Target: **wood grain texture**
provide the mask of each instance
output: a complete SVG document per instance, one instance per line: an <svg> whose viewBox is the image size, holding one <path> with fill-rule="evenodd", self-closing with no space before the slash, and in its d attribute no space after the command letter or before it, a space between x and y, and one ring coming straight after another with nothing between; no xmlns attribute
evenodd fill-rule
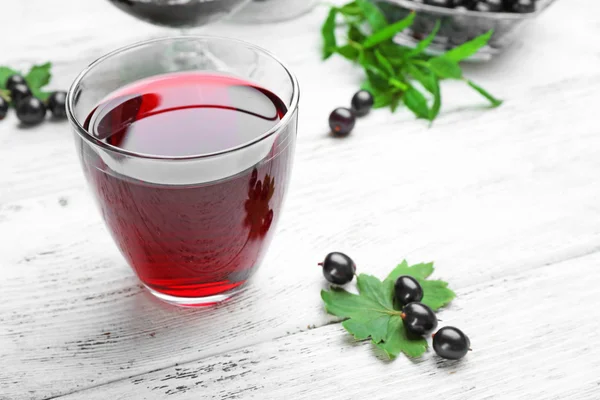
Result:
<svg viewBox="0 0 600 400"><path fill-rule="evenodd" d="M285 337L161 371L134 377L112 384L66 396L63 400L144 399L306 399L423 398L457 400L472 399L596 399L600 391L600 349L597 345L599 340L600 316L596 300L600 294L600 255L596 254L533 270L527 270L458 291L458 298L449 308L438 313L444 324L462 327L471 338L473 350L461 361L447 361L435 356L431 349L422 358L412 361L403 356L390 362L368 342L356 342L337 324Z"/></svg>
<svg viewBox="0 0 600 400"><path fill-rule="evenodd" d="M485 343L493 355L461 364L462 380L440 398L466 398L470 382L481 383L473 398L501 396L502 385L489 382L494 373L506 377L514 393L532 394L537 387L548 398L573 389L572 398L591 398L596 392L589 374L599 375L593 347L600 344L592 320L581 322L590 332L572 339L549 310L569 320L569 303L549 284L570 264L590 273L597 256L580 258L564 265L555 263L598 251L600 234L600 184L593 173L600 170L600 134L596 116L600 90L600 42L579 40L600 35L600 4L584 0L560 1L523 32L526 39L490 64L467 67L467 74L507 102L492 112L471 107L483 103L478 97L452 82L444 86L445 109L432 129L405 112L378 111L361 120L348 140L336 140L326 135L326 118L333 107L346 104L362 78L360 72L339 59L320 63L318 31L324 8L292 22L263 26L214 25L209 33L241 37L267 47L287 61L299 77L302 88L299 137L292 186L278 232L262 268L244 294L214 309L182 310L159 303L144 291L113 245L86 190L66 123L48 123L36 129L17 129L14 114L0 124L0 399L44 399L74 392L72 399L101 398L104 389L113 397L127 399L138 389L148 398L164 398L168 389L186 399L186 391L171 386L176 363L207 368L206 388L189 396L207 393L216 398L250 398L252 391L242 383L251 376L259 398L308 397L299 386L277 386L296 371L300 384L333 368L335 373L316 389L335 390L334 377L347 377L359 398L387 368L401 368L402 376L435 375L441 391L451 377L436 374L429 357L415 365L400 360L391 367L374 359L367 349L350 347L340 328L322 310L318 294L324 282L315 264L330 250L350 252L362 271L383 275L404 256L415 262L435 259L439 272L460 294L458 305L446 312L468 329L475 341ZM10 0L9 30L26 24L30 29L2 45L1 64L25 64L50 59L56 62L54 87L65 87L92 59L120 45L166 32L134 20L105 4L105 0L75 1ZM550 299L537 305L541 315L516 307L520 319L533 315L528 328L545 327L558 337L550 342L556 354L568 359L574 343L581 343L580 355L565 364L525 333L518 349L533 348L532 354L505 348L517 328L506 321L505 310L498 304L501 280L510 278L536 296ZM514 358L529 369L537 367L573 381L571 387L536 375L519 385L510 369ZM579 298L593 303L597 282L592 278L569 283ZM230 375L221 367L233 357L247 369L233 368ZM280 347L299 360L286 368L287 359L277 356ZM365 363L370 370L345 371L341 367ZM432 380L409 385L411 392L433 384ZM571 371L580 359L583 375L580 381ZM151 390L163 378L167 388ZM241 360L245 350L252 353L245 365ZM484 326L496 327L494 333L484 332ZM337 356L346 360L332 367ZM284 41L272 31L286 33Z"/></svg>

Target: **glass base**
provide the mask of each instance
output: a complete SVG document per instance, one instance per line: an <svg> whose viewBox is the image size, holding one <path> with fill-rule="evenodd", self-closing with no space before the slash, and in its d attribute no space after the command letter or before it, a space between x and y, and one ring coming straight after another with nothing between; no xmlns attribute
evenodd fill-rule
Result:
<svg viewBox="0 0 600 400"><path fill-rule="evenodd" d="M144 285L149 292L157 298L167 303L182 307L188 307L192 308L197 307L203 307L215 305L231 298L231 297L244 291L245 285L240 286L228 291L222 293L204 297L178 297L165 294L157 291L145 285Z"/></svg>

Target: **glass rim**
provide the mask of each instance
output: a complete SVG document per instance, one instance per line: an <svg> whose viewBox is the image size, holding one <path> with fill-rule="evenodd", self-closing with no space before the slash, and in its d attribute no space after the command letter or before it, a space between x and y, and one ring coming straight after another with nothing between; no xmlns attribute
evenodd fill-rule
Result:
<svg viewBox="0 0 600 400"><path fill-rule="evenodd" d="M87 66L84 70L79 73L69 88L66 99L66 106L67 118L82 139L104 149L130 157L157 160L193 160L213 157L235 152L252 146L274 135L291 122L292 118L298 107L299 99L299 84L296 77L285 63L269 51L257 45L241 40L222 36L204 35L181 35L179 36L171 36L141 41L114 50L100 57ZM74 113L75 105L74 92L90 71L107 60L130 50L146 45L169 41L180 41L183 40L218 40L231 42L244 45L265 55L277 62L284 70L290 79L292 87L292 96L290 106L282 119L270 129L254 139L236 146L214 152L195 155L177 156L167 156L143 153L123 149L104 142L91 135L82 125Z"/></svg>

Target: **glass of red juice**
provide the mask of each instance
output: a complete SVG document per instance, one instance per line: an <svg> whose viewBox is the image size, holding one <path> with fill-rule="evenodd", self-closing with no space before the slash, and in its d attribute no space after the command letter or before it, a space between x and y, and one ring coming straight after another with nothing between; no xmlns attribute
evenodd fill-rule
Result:
<svg viewBox="0 0 600 400"><path fill-rule="evenodd" d="M275 230L280 215L289 179L297 130L299 90L297 79L283 63L266 51L254 45L233 39L210 37L178 37L148 41L117 50L95 61L76 78L67 96L67 113L75 134L76 146L86 178L94 194L107 227L124 257L150 292L160 299L177 305L192 306L215 304L239 292L261 263ZM210 70L203 70L184 62L176 68L177 50L202 45L213 57Z"/></svg>

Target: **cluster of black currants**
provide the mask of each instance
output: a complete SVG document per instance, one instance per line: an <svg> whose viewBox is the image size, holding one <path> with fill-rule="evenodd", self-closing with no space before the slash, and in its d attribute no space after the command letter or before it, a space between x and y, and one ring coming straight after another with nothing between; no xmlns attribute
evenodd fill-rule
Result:
<svg viewBox="0 0 600 400"><path fill-rule="evenodd" d="M37 125L45 119L48 109L55 119L66 119L66 92L62 91L56 91L51 93L46 102L44 102L34 96L25 79L19 75L13 75L8 77L5 83L5 88L9 91L11 99L16 111L17 117L24 125ZM7 100L0 96L0 121L8 114L9 104Z"/></svg>
<svg viewBox="0 0 600 400"><path fill-rule="evenodd" d="M402 307L401 317L404 323L405 328L410 335L417 336L423 336L434 331L438 325L438 320L433 310L421 302L424 295L423 289L417 280L410 276L400 276L395 282L394 293L396 303ZM453 360L462 359L470 349L470 340L460 329L449 326L439 329L433 336L433 348L440 357ZM334 252L328 254L323 262L319 264L323 269L323 273L326 280L335 285L344 285L351 282L356 272L356 265L350 257L343 253Z"/></svg>
<svg viewBox="0 0 600 400"><path fill-rule="evenodd" d="M332 134L339 137L344 137L350 134L354 127L356 122L356 117L361 117L367 115L370 111L374 104L374 99L371 93L365 90L359 90L353 97L351 101L351 108L340 107L335 109L329 116L329 124Z"/></svg>
<svg viewBox="0 0 600 400"><path fill-rule="evenodd" d="M430 5L451 8L477 11L484 12L500 12L525 13L534 12L536 9L536 0L413 0L413 1Z"/></svg>

